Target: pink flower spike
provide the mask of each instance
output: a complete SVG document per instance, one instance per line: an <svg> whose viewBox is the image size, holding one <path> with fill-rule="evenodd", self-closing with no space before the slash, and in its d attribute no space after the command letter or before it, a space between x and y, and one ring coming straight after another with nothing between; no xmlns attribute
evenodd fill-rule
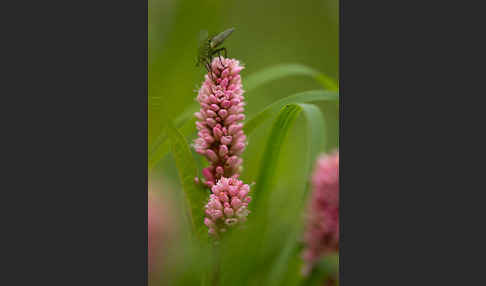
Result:
<svg viewBox="0 0 486 286"><path fill-rule="evenodd" d="M243 161L240 156L246 147L246 137L243 131L243 126L242 122L245 118L243 106L245 105L240 72L243 68L240 64L238 60L219 57L213 60L210 66L211 70L205 77L205 80L198 92L197 100L200 104L200 111L195 113L197 119L196 126L199 131L198 136L195 140L193 146L196 152L206 156L210 164L206 172L210 171L213 175L203 174L206 179L205 184L210 187L215 185L222 176L230 177L236 174L240 171L240 167ZM224 169L222 173L217 167L219 166Z"/></svg>
<svg viewBox="0 0 486 286"><path fill-rule="evenodd" d="M311 193L306 216L307 221L305 230L304 239L306 247L301 255L306 264L302 270L304 275L308 275L318 260L322 257L339 250L339 153L337 152L330 155L321 155L317 161L312 178L312 193Z"/></svg>

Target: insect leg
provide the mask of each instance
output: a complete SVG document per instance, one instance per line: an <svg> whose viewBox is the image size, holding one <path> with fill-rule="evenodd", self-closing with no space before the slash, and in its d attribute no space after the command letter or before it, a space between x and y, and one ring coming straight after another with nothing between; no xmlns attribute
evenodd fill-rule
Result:
<svg viewBox="0 0 486 286"><path fill-rule="evenodd" d="M213 71L212 71L210 62L206 61L205 64L205 66L208 72L211 79L215 84L216 82L214 78Z"/></svg>
<svg viewBox="0 0 486 286"><path fill-rule="evenodd" d="M220 50L220 52L223 51L224 53L224 58L227 58L227 49L224 47L223 46ZM224 69L225 68L227 67L223 65Z"/></svg>
<svg viewBox="0 0 486 286"><path fill-rule="evenodd" d="M204 63L204 65L212 80L213 80L212 75L211 69L210 66L206 60Z"/></svg>
<svg viewBox="0 0 486 286"><path fill-rule="evenodd" d="M226 48L222 47L222 48L217 49L213 51L212 50L211 56L217 54L218 54L218 57L220 61L220 64L224 67L222 68L226 68L226 66L222 63L221 58L221 51L224 51L225 57L226 59L227 52Z"/></svg>

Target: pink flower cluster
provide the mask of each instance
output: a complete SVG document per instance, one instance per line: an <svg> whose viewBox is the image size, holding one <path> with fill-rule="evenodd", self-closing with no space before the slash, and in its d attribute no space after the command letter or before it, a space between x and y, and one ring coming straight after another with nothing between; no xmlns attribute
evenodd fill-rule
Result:
<svg viewBox="0 0 486 286"><path fill-rule="evenodd" d="M248 204L252 199L248 195L250 188L248 184L243 184L243 181L237 179L237 175L233 176L235 177L229 178L222 177L211 189L212 191L209 201L205 207L206 208L205 212L207 216L204 221L205 225L209 228L209 234L215 237L219 237L220 233L225 232L231 227L241 222L245 222L249 213Z"/></svg>
<svg viewBox="0 0 486 286"><path fill-rule="evenodd" d="M302 256L306 263L302 273L307 274L312 270L313 266L319 258L328 254L339 250L339 152L329 155L323 155L318 158L312 179L312 186L313 188L308 207L306 231L304 237L306 247Z"/></svg>
<svg viewBox="0 0 486 286"><path fill-rule="evenodd" d="M219 57L213 60L204 82L198 93L197 99L201 106L200 111L195 113L197 119L196 126L198 130L198 136L193 145L196 152L206 157L210 164L202 172L205 179L204 183L210 188L212 193L205 207L205 217L204 222L209 228L208 234L218 239L221 234L240 223L245 222L249 213L248 204L251 200L249 193L250 187L238 179L242 166L243 160L241 156L247 144L242 122L245 118L243 113L245 104L243 94L240 72L243 68L238 60Z"/></svg>
<svg viewBox="0 0 486 286"><path fill-rule="evenodd" d="M239 73L243 68L237 60L218 57L213 60L211 66L211 72L205 76L205 80L199 91L197 98L201 106L200 111L195 113L198 120L196 124L198 131L198 136L193 145L196 152L206 157L211 165L203 170L203 174L205 178L205 183L208 187L212 187L222 177L230 177L240 172L240 168L243 161L240 156L246 147L246 137L243 131L243 124L241 123L245 118L243 113L245 104L243 94L241 79Z"/></svg>

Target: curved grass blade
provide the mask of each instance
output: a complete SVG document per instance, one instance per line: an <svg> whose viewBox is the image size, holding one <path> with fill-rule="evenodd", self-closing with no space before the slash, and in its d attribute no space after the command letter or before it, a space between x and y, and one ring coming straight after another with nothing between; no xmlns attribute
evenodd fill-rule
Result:
<svg viewBox="0 0 486 286"><path fill-rule="evenodd" d="M148 168L149 172L151 172L158 162L162 160L165 156L167 154L170 152L171 146L169 140L166 140L168 136L163 136L160 141L161 141L156 149L155 147L151 153L149 150L148 163Z"/></svg>
<svg viewBox="0 0 486 286"><path fill-rule="evenodd" d="M287 104L297 103L301 103L319 101L335 101L339 99L337 92L320 90L313 90L299 93L286 97L275 102L266 107L263 111L255 115L246 121L244 127L246 133L249 134L257 127L260 125L273 115L278 109Z"/></svg>
<svg viewBox="0 0 486 286"><path fill-rule="evenodd" d="M167 155L170 150L170 145L167 141L167 136L163 130L155 141L152 148L149 150L148 159L148 166L150 172L155 165ZM197 110L197 104L192 104L189 108L180 115L179 115L175 121L175 125L186 137L192 132L190 131L195 131L195 119L193 110Z"/></svg>
<svg viewBox="0 0 486 286"><path fill-rule="evenodd" d="M296 227L296 230L291 231L288 236L283 248L279 256L273 265L267 277L267 281L265 285L272 286L284 285L283 281L286 275L290 275L289 270L291 264L289 262L296 253L298 247L299 233Z"/></svg>
<svg viewBox="0 0 486 286"><path fill-rule="evenodd" d="M205 230L203 222L204 216L204 203L207 199L208 192L201 186L195 184L194 179L198 174L198 169L195 160L187 143L185 138L180 131L176 129L172 122L169 122L167 129L169 138L171 143L172 150L182 186L185 195L188 218L193 234L200 239L205 238Z"/></svg>
<svg viewBox="0 0 486 286"><path fill-rule="evenodd" d="M167 139L167 135L165 131L157 140L157 145L149 151L148 160L148 165L149 173L156 165L160 161L170 152L171 146ZM195 123L196 119L193 118L178 126L178 130L187 138L191 132L196 132Z"/></svg>
<svg viewBox="0 0 486 286"><path fill-rule="evenodd" d="M326 125L324 116L320 109L316 106L311 104L299 104L303 111L306 118L307 124L308 148L307 161L305 165L307 169L306 174L310 174L313 164L319 153L325 150L326 144Z"/></svg>
<svg viewBox="0 0 486 286"><path fill-rule="evenodd" d="M290 125L300 113L297 108L301 110L306 118L308 150L304 167L307 170L304 172L309 178L313 163L318 154L324 150L325 146L325 130L326 126L324 117L321 111L317 106L309 104L298 104L289 106L295 106L296 113L289 116L296 116L288 122L289 126L284 127L281 131L288 132ZM277 259L267 278L267 285L282 285L286 274L297 272L293 269L289 269L289 267L298 267L301 263L290 263L291 258L298 259L297 246L298 248L298 241L297 237L301 230L300 224L296 224L294 228L289 231L289 238L286 242L280 255ZM270 157L266 157L262 162L261 171L269 169L276 170L278 162L278 159L285 135L276 137L282 139L282 142L275 144L269 142L274 140L271 136L267 145L266 153L270 151L268 148L273 148L274 155ZM276 178L268 177L273 174L268 172L264 175L260 175L256 185L261 183L262 178L268 188L259 190L267 193L264 197L270 196L272 183ZM302 199L299 203L299 209L303 209L305 195L309 190L308 178L304 178L304 187L302 191ZM276 122L283 121L282 116L286 116L282 109L273 127L283 126ZM275 135L272 128L272 135ZM264 204L268 204L267 200Z"/></svg>
<svg viewBox="0 0 486 286"><path fill-rule="evenodd" d="M258 215L265 219L266 215L266 211L265 211L269 197L270 192L273 188L275 183L275 178L278 161L282 147L284 141L292 124L296 120L302 109L301 107L295 104L291 104L283 107L279 113L272 127L266 146L263 157L261 161L260 172L257 178L255 187L252 195L255 197L254 207L260 214Z"/></svg>
<svg viewBox="0 0 486 286"><path fill-rule="evenodd" d="M304 76L308 76L313 78L317 81L326 89L333 91L338 91L338 85L336 81L314 69L300 64L280 64L249 75L245 81L244 85L247 90L251 90L271 81L272 81L286 77L299 75Z"/></svg>

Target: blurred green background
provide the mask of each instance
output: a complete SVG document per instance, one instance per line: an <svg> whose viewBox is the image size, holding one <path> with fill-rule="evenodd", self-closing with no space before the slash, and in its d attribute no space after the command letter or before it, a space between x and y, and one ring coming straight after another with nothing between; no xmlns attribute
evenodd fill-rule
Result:
<svg viewBox="0 0 486 286"><path fill-rule="evenodd" d="M202 1L190 0L149 0L149 84L149 123L148 138L150 150L156 140L164 131L165 118L173 119L179 115L194 102L205 73L203 68L195 66L197 53L199 30L208 30L210 34L215 34L231 27L237 28L224 44L228 51L228 57L239 59L246 67L241 74L245 89L245 77L261 70L280 64L299 63L317 70L338 81L339 49L339 0L280 1L272 0L221 1L217 0ZM273 212L282 223L275 233L285 232L285 222L291 223L301 216L294 213L289 202L295 199L292 194L303 187L303 183L308 176L302 167L304 160L303 156L306 140L303 119L300 117L292 129L284 147L278 167L278 181ZM298 76L273 81L251 91L251 99L248 93L243 94L247 97L246 116L250 116L276 100L302 91L322 89L322 86L310 77ZM259 170L260 160L273 120L269 120L249 136L247 149L244 154L244 168L242 179L248 183L255 181ZM156 165L150 175L152 179L163 182L162 192L171 192L175 199L182 197L175 166L172 155L168 155ZM324 112L329 129L326 135L328 143L326 152L338 147L338 104L317 104ZM195 156L202 166L204 162L203 156ZM182 284L192 285L190 281L183 280ZM187 138L190 143L195 136L195 131L192 137Z"/></svg>

